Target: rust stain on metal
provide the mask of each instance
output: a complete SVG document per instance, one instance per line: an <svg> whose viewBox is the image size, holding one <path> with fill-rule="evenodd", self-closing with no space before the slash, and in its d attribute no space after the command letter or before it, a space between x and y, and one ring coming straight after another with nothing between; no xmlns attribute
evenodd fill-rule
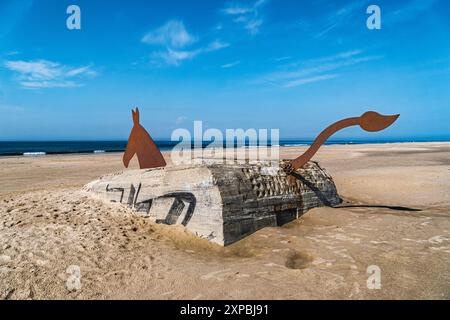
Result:
<svg viewBox="0 0 450 320"><path fill-rule="evenodd" d="M166 166L166 162L159 149L149 134L141 124L140 126L139 117L139 110L137 107L136 110L132 110L132 116L134 125L131 132L123 158L123 163L127 169L130 161L136 153L139 163L140 169L146 169Z"/></svg>
<svg viewBox="0 0 450 320"><path fill-rule="evenodd" d="M291 173L305 165L309 161L328 138L338 131L347 127L359 125L364 131L373 132L380 131L385 129L395 122L400 115L385 116L373 111L365 112L361 117L348 118L337 122L331 125L319 134L319 135L307 151L299 157L287 163L287 164L284 168L286 172Z"/></svg>

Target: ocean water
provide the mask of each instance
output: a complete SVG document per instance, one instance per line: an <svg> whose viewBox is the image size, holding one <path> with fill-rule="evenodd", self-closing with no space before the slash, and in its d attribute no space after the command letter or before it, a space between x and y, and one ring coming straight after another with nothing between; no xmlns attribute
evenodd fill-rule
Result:
<svg viewBox="0 0 450 320"><path fill-rule="evenodd" d="M115 152L124 152L127 142L125 141L0 141L0 156L41 156L53 154L72 154L95 153L97 154ZM409 142L447 141L446 139L388 139L383 140L365 139L349 139L335 140L331 139L325 144L357 144L380 143ZM286 139L278 141L280 146L306 146L311 144L314 140L302 139ZM169 151L180 142L177 141L163 140L157 140L156 143L161 151ZM201 143L205 148L211 141Z"/></svg>

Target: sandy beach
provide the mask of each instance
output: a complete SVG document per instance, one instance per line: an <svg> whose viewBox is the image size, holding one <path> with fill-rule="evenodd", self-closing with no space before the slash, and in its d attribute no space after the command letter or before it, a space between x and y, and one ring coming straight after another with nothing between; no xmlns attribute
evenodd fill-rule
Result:
<svg viewBox="0 0 450 320"><path fill-rule="evenodd" d="M450 143L405 143L370 145L336 145L323 147L314 159L331 173L344 203L337 208L315 208L301 218L282 227L262 229L249 237L225 248L194 237L180 227L157 225L127 209L92 198L82 191L82 186L104 174L122 170L121 154L73 155L34 157L0 157L0 299L450 299ZM368 289L367 284L367 268L374 265L381 269L381 289ZM71 275L70 266L79 266L81 283L80 290L68 290L67 281ZM288 159L301 154L306 148L291 147L281 149L281 157ZM137 160L133 159L130 169L137 168Z"/></svg>

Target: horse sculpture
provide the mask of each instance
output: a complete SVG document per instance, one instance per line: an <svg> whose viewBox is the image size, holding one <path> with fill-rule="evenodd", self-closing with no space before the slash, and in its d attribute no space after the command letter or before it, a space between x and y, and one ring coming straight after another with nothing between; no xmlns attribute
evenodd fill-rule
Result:
<svg viewBox="0 0 450 320"><path fill-rule="evenodd" d="M164 167L166 166L166 162L159 149L149 134L144 127L140 125L139 118L139 109L136 107L136 111L132 110L132 116L134 125L131 132L123 159L123 163L127 169L130 161L136 153L139 163L140 169L147 169L151 168Z"/></svg>

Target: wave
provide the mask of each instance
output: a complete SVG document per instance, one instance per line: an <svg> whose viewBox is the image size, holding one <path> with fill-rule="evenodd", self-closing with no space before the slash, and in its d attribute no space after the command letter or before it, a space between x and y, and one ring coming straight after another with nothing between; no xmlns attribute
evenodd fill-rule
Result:
<svg viewBox="0 0 450 320"><path fill-rule="evenodd" d="M36 156L42 156L46 155L46 152L26 152L22 154L24 155L22 156L31 156L29 157Z"/></svg>
<svg viewBox="0 0 450 320"><path fill-rule="evenodd" d="M286 147L292 147L303 146L307 146L309 145L304 143L300 143L298 144L284 144L281 146Z"/></svg>
<svg viewBox="0 0 450 320"><path fill-rule="evenodd" d="M97 154L106 153L106 151L104 150L94 150L93 154L94 153Z"/></svg>

